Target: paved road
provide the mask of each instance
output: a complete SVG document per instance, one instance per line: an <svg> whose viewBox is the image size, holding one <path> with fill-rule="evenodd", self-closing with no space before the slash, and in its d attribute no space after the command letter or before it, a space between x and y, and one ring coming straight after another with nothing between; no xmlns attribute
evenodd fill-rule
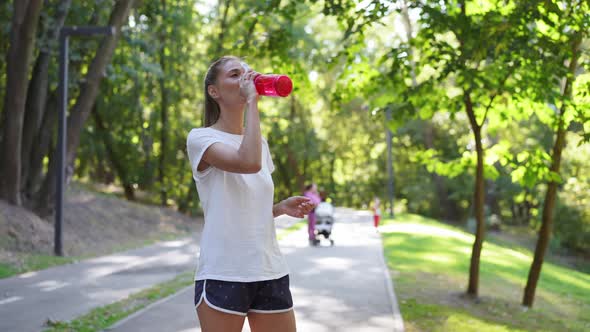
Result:
<svg viewBox="0 0 590 332"><path fill-rule="evenodd" d="M403 325L389 276L383 260L381 239L372 226L372 218L370 214L347 209L337 209L336 216L337 222L332 230L336 246L330 247L328 241L319 247L308 247L306 228L294 233L281 241L281 246L291 270L291 288L294 298L298 329L301 332L366 332L403 331ZM193 288L189 287L159 302L114 325L107 332L199 332L200 328L193 307ZM246 323L243 332L250 331Z"/></svg>

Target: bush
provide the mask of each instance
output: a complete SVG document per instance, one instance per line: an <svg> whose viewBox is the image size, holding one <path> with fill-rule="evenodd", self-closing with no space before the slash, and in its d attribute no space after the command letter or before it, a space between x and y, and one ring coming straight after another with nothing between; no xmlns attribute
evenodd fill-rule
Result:
<svg viewBox="0 0 590 332"><path fill-rule="evenodd" d="M580 187L576 180L570 180L565 186L563 191L560 194L554 212L554 236L559 240L562 247L579 250L590 253L590 212L588 208L590 205L590 193L585 190L576 190Z"/></svg>

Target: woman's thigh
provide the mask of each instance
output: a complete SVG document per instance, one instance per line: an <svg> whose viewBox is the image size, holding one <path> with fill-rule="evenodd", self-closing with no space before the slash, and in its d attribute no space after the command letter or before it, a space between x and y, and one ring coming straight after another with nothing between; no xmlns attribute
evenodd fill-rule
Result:
<svg viewBox="0 0 590 332"><path fill-rule="evenodd" d="M248 313L248 319L251 331L254 332L274 332L278 331L285 332L296 332L296 325L294 311L290 310L283 313L256 313L252 312Z"/></svg>
<svg viewBox="0 0 590 332"><path fill-rule="evenodd" d="M241 332L244 323L245 317L234 314L225 313L209 307L205 301L202 301L197 308L197 313L202 332Z"/></svg>

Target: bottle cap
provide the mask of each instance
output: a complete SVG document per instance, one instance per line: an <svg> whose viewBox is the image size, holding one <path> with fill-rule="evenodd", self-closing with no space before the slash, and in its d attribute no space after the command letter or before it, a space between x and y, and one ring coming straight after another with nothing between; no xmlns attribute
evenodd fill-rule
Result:
<svg viewBox="0 0 590 332"><path fill-rule="evenodd" d="M282 75L280 76L279 76L275 83L276 90L277 94L281 97L285 97L288 96L291 92L293 87L292 82L292 81L288 76Z"/></svg>

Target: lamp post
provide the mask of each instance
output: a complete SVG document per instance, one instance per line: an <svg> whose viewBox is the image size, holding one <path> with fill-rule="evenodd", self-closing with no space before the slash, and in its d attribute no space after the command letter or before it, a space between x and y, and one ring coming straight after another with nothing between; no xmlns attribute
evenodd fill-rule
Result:
<svg viewBox="0 0 590 332"><path fill-rule="evenodd" d="M56 174L57 180L56 191L55 214L54 237L54 253L58 256L63 256L62 243L63 198L64 192L65 168L66 146L67 114L68 92L68 59L69 37L74 36L115 35L115 28L110 26L102 27L86 26L88 27L67 26L61 28L59 36L59 82L58 91L59 99L58 142L56 147L58 165Z"/></svg>
<svg viewBox="0 0 590 332"><path fill-rule="evenodd" d="M387 192L389 204L389 217L393 218L394 216L393 206L394 198L394 182L393 173L392 150L392 133L388 125L392 118L391 109L388 105L386 108L386 129L387 151L387 163L388 179Z"/></svg>

